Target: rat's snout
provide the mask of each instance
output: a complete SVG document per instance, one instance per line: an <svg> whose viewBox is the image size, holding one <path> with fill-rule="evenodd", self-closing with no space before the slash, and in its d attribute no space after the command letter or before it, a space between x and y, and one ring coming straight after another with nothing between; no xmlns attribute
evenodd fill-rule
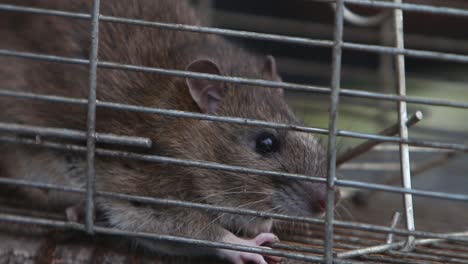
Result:
<svg viewBox="0 0 468 264"><path fill-rule="evenodd" d="M291 181L286 184L281 186L273 195L273 200L275 205L280 207L283 211L287 211L292 214L297 215L318 217L323 215L326 211L327 197L327 187L325 183L318 183L299 181ZM334 205L336 205L340 198L340 192L338 188L335 188L335 197Z"/></svg>
<svg viewBox="0 0 468 264"><path fill-rule="evenodd" d="M304 189L307 192L306 197L309 210L314 214L322 214L326 211L327 195L327 187L325 183L314 183L306 182L308 183L303 183ZM340 198L340 190L335 187L335 197L334 201L335 205L336 205Z"/></svg>

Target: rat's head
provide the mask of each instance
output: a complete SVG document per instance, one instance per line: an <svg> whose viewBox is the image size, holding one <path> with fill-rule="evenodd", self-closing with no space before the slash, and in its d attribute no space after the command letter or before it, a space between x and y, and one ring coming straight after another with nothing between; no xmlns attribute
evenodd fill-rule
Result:
<svg viewBox="0 0 468 264"><path fill-rule="evenodd" d="M198 121L190 126L190 134L183 137L192 141L184 143L186 158L213 162L256 169L300 174L324 179L326 175L326 152L318 139L309 134L295 131L258 126L247 126L220 122ZM324 213L326 200L326 184L315 182L216 170L196 169L190 168L189 173L195 178L196 190L202 201L212 204L305 216L319 216ZM298 125L296 118L286 103L281 89L259 87L197 79L186 79L186 85L195 104L200 112L213 115L238 117L280 123ZM188 71L231 76L245 76L256 79L279 80L274 58L270 56L265 59L240 59L235 61L242 61L242 65L238 67L210 59L198 59L189 64ZM243 216L226 215L219 220L227 227L234 231L255 232L255 219ZM232 69L228 72L225 68Z"/></svg>

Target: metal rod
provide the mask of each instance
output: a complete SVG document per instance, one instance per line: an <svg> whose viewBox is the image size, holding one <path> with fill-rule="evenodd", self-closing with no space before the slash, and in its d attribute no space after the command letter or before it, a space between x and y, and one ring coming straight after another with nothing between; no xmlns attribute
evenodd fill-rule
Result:
<svg viewBox="0 0 468 264"><path fill-rule="evenodd" d="M290 18L282 18L256 14L250 14L220 9L213 13L214 19L219 27L236 28L248 28L248 31L254 31L277 32L277 34L295 35L321 37L319 38L330 39L333 37L333 26L331 25L318 23L318 21L300 21ZM438 51L450 50L460 54L466 54L468 51L468 43L466 40L456 39L440 36L431 36L406 32L405 37L405 43L409 46L418 49ZM381 42L379 36L375 30L355 27L347 27L344 39L349 38L349 41L363 43L378 43L383 46L392 46ZM300 72L307 76L311 74L300 68ZM284 66L283 63L278 63L279 66ZM352 70L357 66L353 65Z"/></svg>
<svg viewBox="0 0 468 264"><path fill-rule="evenodd" d="M391 14L391 12L385 11L382 12L375 15L365 16L360 15L352 11L345 6L344 9L344 19L348 22L354 25L359 26L367 27L376 26L382 24ZM336 3L331 3L332 8L336 8Z"/></svg>
<svg viewBox="0 0 468 264"><path fill-rule="evenodd" d="M439 242L443 242L446 240L442 239L420 239L416 241L417 246L418 245L427 245L434 244ZM465 232L461 232L449 233L450 236L455 237L468 237L468 231L463 231Z"/></svg>
<svg viewBox="0 0 468 264"><path fill-rule="evenodd" d="M394 212L391 223L390 227L393 229L396 228L400 220L401 214L398 212ZM386 242L388 244L393 242L393 233L390 233L387 235Z"/></svg>
<svg viewBox="0 0 468 264"><path fill-rule="evenodd" d="M410 152L430 153L443 153L450 152L449 150L439 149L435 149L423 147L410 147ZM399 146L395 145L391 145L385 144L387 145L379 145L374 148L373 151L399 151Z"/></svg>
<svg viewBox="0 0 468 264"><path fill-rule="evenodd" d="M327 190L325 224L325 245L324 260L326 264L333 264L333 225L335 205L335 185L336 175L337 143L338 125L339 103L341 80L342 53L344 12L344 2L341 0L337 0L335 14L334 44L332 58L332 68L331 83L332 91L330 96L329 117L328 151L327 154L328 165L327 184Z"/></svg>
<svg viewBox="0 0 468 264"><path fill-rule="evenodd" d="M356 257L365 260L375 260L380 259L379 263L383 263L383 261L391 263L401 263L405 264L412 263L422 263L420 262L411 262L407 259L415 256L411 253L397 252L402 257L400 261L394 258L381 256L382 257L367 255L376 253L381 254L389 253L386 254L392 255L391 248L395 247L397 248L403 246L405 242L403 241L388 246L384 245L372 246L361 248L355 244L374 245L376 240L363 240L362 237L355 237L351 238L348 236L335 235L335 245L342 250L347 248L347 251L338 253L345 258ZM300 235L302 236L290 238L290 241L311 245L323 246L323 240L319 238L312 239L307 236ZM455 263L465 263L464 255L450 252L436 256L439 260L448 262L446 255L450 256L450 261L455 261ZM431 260L425 254L419 254L420 258L417 259ZM437 255L435 251L433 255ZM339 243L344 242L346 243Z"/></svg>
<svg viewBox="0 0 468 264"><path fill-rule="evenodd" d="M137 153L121 151L117 151L98 148L95 153L103 156L123 158L149 162L164 163L183 166L219 170L247 174L275 177L286 179L302 180L302 181L326 183L326 178L310 176L298 174L245 168L245 167L227 165L218 163L202 161L180 159L154 155L146 155ZM442 199L461 201L468 201L468 195L429 191L414 189L409 189L364 182L348 180L336 179L335 184L339 186L356 188L360 188L385 191L399 194L410 193L414 195ZM45 147L53 149L86 153L86 148L80 146L68 144L63 144L45 141L36 142L35 140L12 137L0 136L0 141L14 143Z"/></svg>
<svg viewBox="0 0 468 264"><path fill-rule="evenodd" d="M34 126L10 123L6 123L0 122L0 132L9 132L16 133L22 135L28 135L46 137L54 137L73 140L86 141L86 132L84 131L71 129ZM122 136L113 134L103 133L96 133L95 141L99 143L114 144L128 146L149 148L152 146L152 142L149 138L126 136Z"/></svg>
<svg viewBox="0 0 468 264"><path fill-rule="evenodd" d="M85 20L91 19L91 15L86 13L82 13L72 12L57 10L43 8L39 8L24 6L14 5L4 4L0 4L0 10L2 11L13 12L21 12L34 14L49 15L54 16L71 18L80 19L87 19Z"/></svg>
<svg viewBox="0 0 468 264"><path fill-rule="evenodd" d="M367 254L385 252L390 250L399 248L405 246L407 242L405 241L399 241L401 242L396 242L379 245L365 248L361 248L344 252L338 253L337 256L339 258L348 258L355 257ZM419 245L426 245L439 242L443 242L445 240L437 239L418 239L413 241L414 246ZM451 233L451 236L455 237L464 236L468 236L468 232L461 232L459 233ZM400 254L408 254L407 252L403 252Z"/></svg>
<svg viewBox="0 0 468 264"><path fill-rule="evenodd" d="M148 107L116 103L102 101L98 101L97 106L99 107L125 111L138 112L152 114L156 114L174 117L198 119L251 126L268 127L278 129L284 129L309 133L328 134L328 129L317 128L286 124L249 119L209 115L197 113ZM369 139L378 141L398 143L402 142L414 146L422 146L436 148L450 149L464 151L468 151L468 145L449 143L411 139L405 140L398 137L391 137L343 130L338 130L338 136L343 136L364 139ZM5 90L0 90L0 96L7 96L25 99L41 100L50 102L61 103L66 103L82 105L87 105L87 99L82 99L49 95L42 95L38 94Z"/></svg>
<svg viewBox="0 0 468 264"><path fill-rule="evenodd" d="M255 39L259 40L272 41L297 44L311 46L318 46L331 47L334 43L329 40L317 40L306 38L263 33L235 30L223 29L219 28L198 26L182 24L167 23L120 17L101 15L100 17L100 21L105 22L116 23L149 27L154 27L166 29L192 32L212 34L250 39ZM33 8L14 5L0 4L0 10L22 12L58 16L80 19L89 19L90 15L85 13L67 12L58 10L54 10L42 8Z"/></svg>
<svg viewBox="0 0 468 264"><path fill-rule="evenodd" d="M400 163L392 162L358 162L354 163L352 162L350 163L346 163L340 166L340 169L345 170L364 170L369 172L373 170L376 171L382 172L389 171L395 171L400 169Z"/></svg>
<svg viewBox="0 0 468 264"><path fill-rule="evenodd" d="M244 38L279 42L311 46L333 47L333 41L327 40L318 40L314 39L262 33L207 27L179 24L156 22L152 22L143 20L109 16L101 15L100 20L106 22L153 27L192 32L205 33ZM348 42L343 42L342 48L373 52L377 52L393 54L402 54L409 56L420 58L452 61L462 63L468 63L468 55L409 49L401 49L364 44L360 44ZM56 15L82 19L90 17L89 14L81 13L64 12L57 10L42 9L0 4L0 10L34 13L49 15Z"/></svg>
<svg viewBox="0 0 468 264"><path fill-rule="evenodd" d="M93 227L94 223L94 212L95 208L94 199L96 171L95 172L96 130L96 100L97 78L98 53L99 41L99 20L100 0L94 0L93 5L93 9L91 25L92 25L90 54L89 57L89 92L88 99L87 122L87 136L86 134L87 142L86 146L87 152L87 166L86 170L87 174L87 179L86 186L87 190L86 203L86 231L91 235L94 231Z"/></svg>
<svg viewBox="0 0 468 264"><path fill-rule="evenodd" d="M461 16L468 17L468 10L454 8L444 7L438 7L427 5L396 2L390 2L370 0L343 0L347 3L371 7L390 9L399 9L403 11L421 12L426 13L435 14L439 14L455 16Z"/></svg>
<svg viewBox="0 0 468 264"><path fill-rule="evenodd" d="M434 254L432 255L423 254L410 252L403 252L392 250L390 250L386 253L391 256L396 257L416 258L420 260L427 261L436 261L444 263L447 263L468 264L468 261L454 257L450 256L451 257L443 256L438 256Z"/></svg>
<svg viewBox="0 0 468 264"><path fill-rule="evenodd" d="M215 81L257 86L268 88L282 88L288 90L311 92L323 94L329 94L332 90L328 87L324 87L266 80L208 74L185 71L125 64L99 61L97 67L112 69L151 73L189 78L204 79ZM386 94L374 92L370 92L361 90L341 89L341 95L349 97L354 97L372 99L376 99L392 101L403 101L414 104L420 104L458 108L468 109L468 103L441 99L437 99L409 96L403 96L392 94ZM0 49L0 55L17 57L25 59L42 60L63 63L88 65L90 61L83 59L71 58L58 56L16 51L14 50Z"/></svg>
<svg viewBox="0 0 468 264"><path fill-rule="evenodd" d="M402 3L396 3L379 1L371 0L345 0L345 4L346 3L377 8L392 9L400 9L404 11L420 12L425 13L446 15L459 16L468 16L468 10L456 8L442 7L438 7L427 5L420 4ZM12 5L2 4L0 6L0 10L28 12L42 14L76 18L87 19L91 17L89 14L84 14L71 12L61 11L53 11L53 13L48 9L27 7ZM333 0L315 0L317 1L332 2L336 2Z"/></svg>
<svg viewBox="0 0 468 264"><path fill-rule="evenodd" d="M270 249L263 247L255 247L219 242L180 237L168 235L163 235L152 233L126 231L114 228L109 228L97 226L93 226L93 233L130 237L134 237L160 241L173 242L193 245L214 248L220 248L246 252L250 252L265 255L277 256L301 260L316 262L322 262L322 257L317 257L295 253L291 253ZM84 225L77 223L53 220L42 218L20 216L0 213L0 221L27 224L34 224L52 227L70 229L80 231L85 231L86 229ZM352 262L344 260L336 263L360 263L358 262Z"/></svg>
<svg viewBox="0 0 468 264"><path fill-rule="evenodd" d="M338 258L350 258L373 253L378 253L387 251L391 249L395 249L404 246L404 242L402 240L402 242L378 245L379 246L374 246L370 247L362 248L357 249L339 253L337 255Z"/></svg>
<svg viewBox="0 0 468 264"><path fill-rule="evenodd" d="M400 148L401 175L404 188L410 189L412 188L411 181L411 172L409 152L409 145L401 143ZM404 55L400 54L395 56L396 62L396 69L397 79L398 95L405 96L407 91L406 86L406 80L405 59ZM396 47L400 49L404 49L403 11L399 9L394 10L395 35ZM407 139L409 136L407 122L407 106L406 102L398 102L398 112L399 132L401 139ZM413 203L413 199L411 194L404 194L403 196L404 200L406 228L411 231L415 230L415 225ZM404 250L409 252L414 246L414 236L408 236ZM402 0L394 0L395 3L401 4Z"/></svg>
<svg viewBox="0 0 468 264"><path fill-rule="evenodd" d="M321 219L308 217L300 217L268 212L257 211L249 209L227 207L198 203L167 199L149 197L102 191L96 191L96 194L103 197L139 202L149 204L180 207L220 212L253 216L305 223L314 224L324 224L325 220ZM417 243L422 245L435 243L443 241L462 242L468 242L468 232L450 233L444 234L420 231L409 231L405 229L394 229L387 227L369 224L334 220L334 225L337 227L347 228L355 230L373 231L386 234L391 233L399 235L406 235L410 234L421 237L430 237L430 239L423 239ZM4 184L27 187L83 194L86 195L86 190L82 188L69 187L18 179L4 178L0 178L0 184Z"/></svg>
<svg viewBox="0 0 468 264"><path fill-rule="evenodd" d="M338 157L337 164L338 166L344 164L344 163L353 159L365 153L371 149L375 146L381 143L377 141L367 141L363 143L352 148L348 150L343 154ZM395 124L379 132L378 135L387 136L393 136L397 134L399 129L399 124ZM410 117L406 123L408 127L410 127L422 120L423 116L422 111L418 111Z"/></svg>
<svg viewBox="0 0 468 264"><path fill-rule="evenodd" d="M354 43L348 42L343 43L343 48L353 50L369 52L385 54L394 55L404 55L410 57L418 58L423 59L431 59L444 61L448 61L462 63L468 63L468 56L450 53L446 53L433 51L420 50L410 49L385 47L377 45L365 44Z"/></svg>

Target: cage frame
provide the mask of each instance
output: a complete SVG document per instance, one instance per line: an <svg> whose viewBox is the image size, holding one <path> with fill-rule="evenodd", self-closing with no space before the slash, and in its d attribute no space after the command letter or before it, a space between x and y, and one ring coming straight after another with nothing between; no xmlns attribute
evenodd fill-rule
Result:
<svg viewBox="0 0 468 264"><path fill-rule="evenodd" d="M43 54L0 49L0 56L10 56L19 58L89 66L89 99L72 98L60 96L19 92L0 88L0 95L25 100L40 100L52 103L64 103L87 106L87 129L82 131L59 128L43 127L6 123L0 123L0 131L36 136L36 140L13 136L0 136L1 142L29 145L76 152L86 154L87 170L87 185L84 189L13 179L0 178L0 184L65 191L86 195L86 220L84 224L29 217L0 213L0 221L40 225L84 231L90 234L95 233L137 237L243 251L322 263L361 263L344 258L404 248L409 251L417 244L432 243L439 241L453 241L468 242L467 232L453 233L435 233L416 230L412 211L412 195L468 202L468 195L412 189L409 154L409 146L451 150L455 153L468 153L468 145L461 143L451 143L408 138L408 128L422 118L418 112L408 118L407 103L464 109L468 109L468 103L449 100L410 96L406 95L405 57L440 60L466 64L468 60L468 55L404 48L403 12L419 12L468 17L468 10L404 3L400 0L389 2L366 0L315 0L331 2L335 5L334 40L314 39L210 27L165 23L110 16L100 14L100 0L94 0L91 14L0 4L0 11L17 12L65 17L72 19L91 20L91 48L88 60ZM152 155L145 155L129 151L112 150L96 147L96 142L101 142L146 148L151 147L151 139L96 133L96 111L98 107L123 111L132 111L177 117L273 128L328 135L328 174L326 179L298 174L259 170L208 162L188 160ZM259 40L271 41L316 47L327 47L333 50L331 87L324 87L237 77L198 73L169 69L139 66L99 60L98 52L99 42L99 25L103 22L212 34ZM288 216L245 209L238 209L172 200L95 191L95 155L125 158L227 171L326 183L327 187L327 202L325 219ZM233 117L228 117L115 103L96 100L97 72L100 68L134 71L259 86L272 89L281 88L296 91L304 91L330 95L329 125L327 129L270 122ZM325 245L323 258L319 257L262 248L147 233L133 232L97 226L94 222L94 199L96 195L135 201L233 213L318 224L325 225ZM350 159L356 157L377 144L387 142L399 144L404 187L396 187L379 184L337 179L336 170L339 165L336 146L337 137L350 137L368 140L349 152ZM334 213L335 186L361 188L402 194L405 198L405 209L406 229L395 228L399 218L396 213L390 227L335 220ZM393 55L397 62L398 95L341 88L342 51L347 49ZM393 126L393 132L373 134L338 129L339 100L341 96L356 97L397 102L399 106L399 122ZM343 35L346 9L345 4L351 4L390 10L394 18L396 42L395 47L344 42ZM334 227L341 227L407 236L406 242L392 242L391 236L381 245L352 250L334 255ZM86 141L86 147L72 144L55 142L41 139L50 135L63 138Z"/></svg>

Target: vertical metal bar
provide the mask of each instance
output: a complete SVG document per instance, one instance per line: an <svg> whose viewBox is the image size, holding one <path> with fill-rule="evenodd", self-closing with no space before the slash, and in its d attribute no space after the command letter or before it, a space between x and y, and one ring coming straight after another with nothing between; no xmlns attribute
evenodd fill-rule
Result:
<svg viewBox="0 0 468 264"><path fill-rule="evenodd" d="M411 186L411 175L409 151L409 146L406 144L400 144L400 151L401 173L404 187L409 189ZM399 95L406 96L406 87L405 64L405 57L402 55L396 55L396 66L398 93ZM394 9L394 17L396 40L396 47L399 49L404 49L403 13L402 9ZM407 120L407 103L403 101L398 101L398 117L400 129L400 135L402 139L408 139L408 128L406 124ZM407 229L411 231L415 230L414 214L413 209L413 200L411 194L404 194L404 201L406 224ZM414 241L414 236L408 236L404 250L409 250L413 247ZM394 2L398 4L402 3L402 0L394 0Z"/></svg>
<svg viewBox="0 0 468 264"><path fill-rule="evenodd" d="M399 223L401 214L399 212L395 212L393 215L390 227L393 229L395 229L398 224ZM386 241L387 244L393 243L393 239L394 235L393 233L389 233L387 236Z"/></svg>
<svg viewBox="0 0 468 264"><path fill-rule="evenodd" d="M87 179L86 212L86 231L93 234L94 210L95 174L95 145L96 135L95 131L96 123L96 98L97 76L98 53L99 31L99 20L100 0L94 0L92 18L91 46L89 72L89 88L88 105L87 128Z"/></svg>
<svg viewBox="0 0 468 264"><path fill-rule="evenodd" d="M326 217L325 230L325 255L324 257L325 263L329 264L333 263L333 226L334 214L335 192L336 167L337 153L336 145L338 128L338 114L339 98L341 78L342 47L343 41L343 29L344 1L342 0L336 0L335 20L334 41L332 61L332 75L331 84L332 90L330 100L329 125L328 146L328 164L327 187Z"/></svg>

